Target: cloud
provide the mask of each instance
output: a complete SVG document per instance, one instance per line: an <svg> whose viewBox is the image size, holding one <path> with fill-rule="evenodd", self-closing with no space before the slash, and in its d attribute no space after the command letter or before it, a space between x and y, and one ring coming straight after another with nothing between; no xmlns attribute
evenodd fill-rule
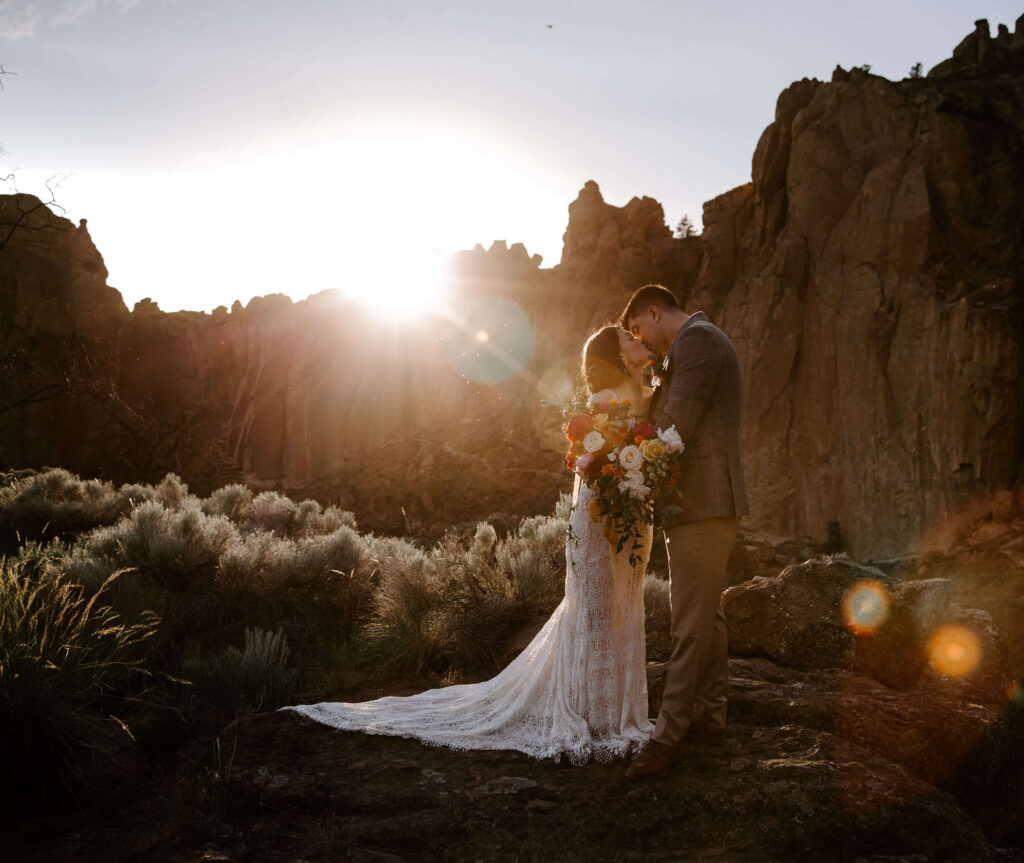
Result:
<svg viewBox="0 0 1024 863"><path fill-rule="evenodd" d="M0 0L0 39L14 40L33 36L40 17L35 4L24 0Z"/></svg>
<svg viewBox="0 0 1024 863"><path fill-rule="evenodd" d="M64 0L57 12L50 16L49 22L51 26L58 26L73 23L85 15L95 10L97 6L96 0Z"/></svg>
<svg viewBox="0 0 1024 863"><path fill-rule="evenodd" d="M0 0L0 39L12 40L34 36L38 27L44 20L44 12L40 10L57 8L45 16L45 23L52 27L72 24L101 8L113 8L124 12L138 4L138 0Z"/></svg>
<svg viewBox="0 0 1024 863"><path fill-rule="evenodd" d="M114 7L123 12L136 5L139 0L63 0L59 9L50 17L49 22L51 26L59 26L73 23L86 15L91 13L100 7Z"/></svg>

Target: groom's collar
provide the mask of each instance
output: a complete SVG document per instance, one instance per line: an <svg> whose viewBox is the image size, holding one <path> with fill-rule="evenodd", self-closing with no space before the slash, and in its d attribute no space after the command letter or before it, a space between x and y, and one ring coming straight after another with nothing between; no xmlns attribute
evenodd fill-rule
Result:
<svg viewBox="0 0 1024 863"><path fill-rule="evenodd" d="M672 348L685 331L697 322L703 321L705 322L709 321L706 315L703 311L697 311L690 315L688 319L680 328L677 332L669 348L669 353L671 353Z"/></svg>

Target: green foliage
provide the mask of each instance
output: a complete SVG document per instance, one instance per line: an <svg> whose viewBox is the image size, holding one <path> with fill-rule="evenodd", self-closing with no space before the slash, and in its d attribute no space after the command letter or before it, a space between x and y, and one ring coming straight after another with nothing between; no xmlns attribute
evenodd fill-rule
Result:
<svg viewBox="0 0 1024 863"><path fill-rule="evenodd" d="M684 214L678 223L674 231L675 238L686 238L696 236L698 232L688 214Z"/></svg>
<svg viewBox="0 0 1024 863"><path fill-rule="evenodd" d="M208 659L195 658L186 660L182 666L182 677L192 685L188 687L186 698L191 707L192 714L242 714L256 712L281 705L287 701L295 686L297 671L287 667L289 649L283 633L246 628L244 636L244 650L232 645L219 654Z"/></svg>
<svg viewBox="0 0 1024 863"><path fill-rule="evenodd" d="M110 591L120 579L130 577L116 571L91 595L60 571L55 553L30 542L17 557L0 560L0 753L4 766L0 787L3 795L39 797L57 790L74 791L84 786L95 764L116 761L130 741L126 726L115 716L123 716L129 704L144 695L149 678L142 659L144 642L152 636L159 620L151 613L142 614L132 623L126 623L107 603Z"/></svg>

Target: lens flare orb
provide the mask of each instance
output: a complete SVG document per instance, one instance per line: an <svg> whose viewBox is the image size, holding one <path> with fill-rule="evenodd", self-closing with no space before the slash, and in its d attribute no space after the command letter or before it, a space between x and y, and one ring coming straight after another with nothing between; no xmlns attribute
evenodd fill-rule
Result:
<svg viewBox="0 0 1024 863"><path fill-rule="evenodd" d="M933 633L927 644L927 655L932 668L938 673L948 677L962 677L971 673L978 665L981 659L982 651L980 641L974 632L962 625L950 624L940 628Z"/></svg>
<svg viewBox="0 0 1024 863"><path fill-rule="evenodd" d="M445 350L448 360L455 370L473 382L490 385L500 383L523 373L531 359L534 342L534 331L528 316L516 303L497 296L478 296L454 301L445 314Z"/></svg>
<svg viewBox="0 0 1024 863"><path fill-rule="evenodd" d="M844 595L842 602L842 616L847 627L856 635L871 635L879 629L888 617L890 606L889 592L881 582L871 579L865 579L850 587Z"/></svg>

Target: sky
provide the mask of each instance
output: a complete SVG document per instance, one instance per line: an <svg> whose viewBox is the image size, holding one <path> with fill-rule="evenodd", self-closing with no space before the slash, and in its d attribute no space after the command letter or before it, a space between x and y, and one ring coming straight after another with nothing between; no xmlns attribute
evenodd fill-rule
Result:
<svg viewBox="0 0 1024 863"><path fill-rule="evenodd" d="M557 0L517 2L406 0L0 0L0 130L0 175L14 174L3 189L53 197L75 223L83 217L127 306L149 296L165 310L206 310L274 292L298 299L334 287L382 308L411 307L434 296L438 256L494 241L521 242L548 267L559 262L568 206L588 179L597 181L607 202L620 206L636 195L661 201L671 227L686 213L700 229L703 202L750 180L750 157L783 89L804 76L828 81L835 66L871 65L873 72L897 81L920 61L926 70L944 59L982 16L1012 28L1024 5L1000 0L839 0L758 2L734 0Z"/></svg>

